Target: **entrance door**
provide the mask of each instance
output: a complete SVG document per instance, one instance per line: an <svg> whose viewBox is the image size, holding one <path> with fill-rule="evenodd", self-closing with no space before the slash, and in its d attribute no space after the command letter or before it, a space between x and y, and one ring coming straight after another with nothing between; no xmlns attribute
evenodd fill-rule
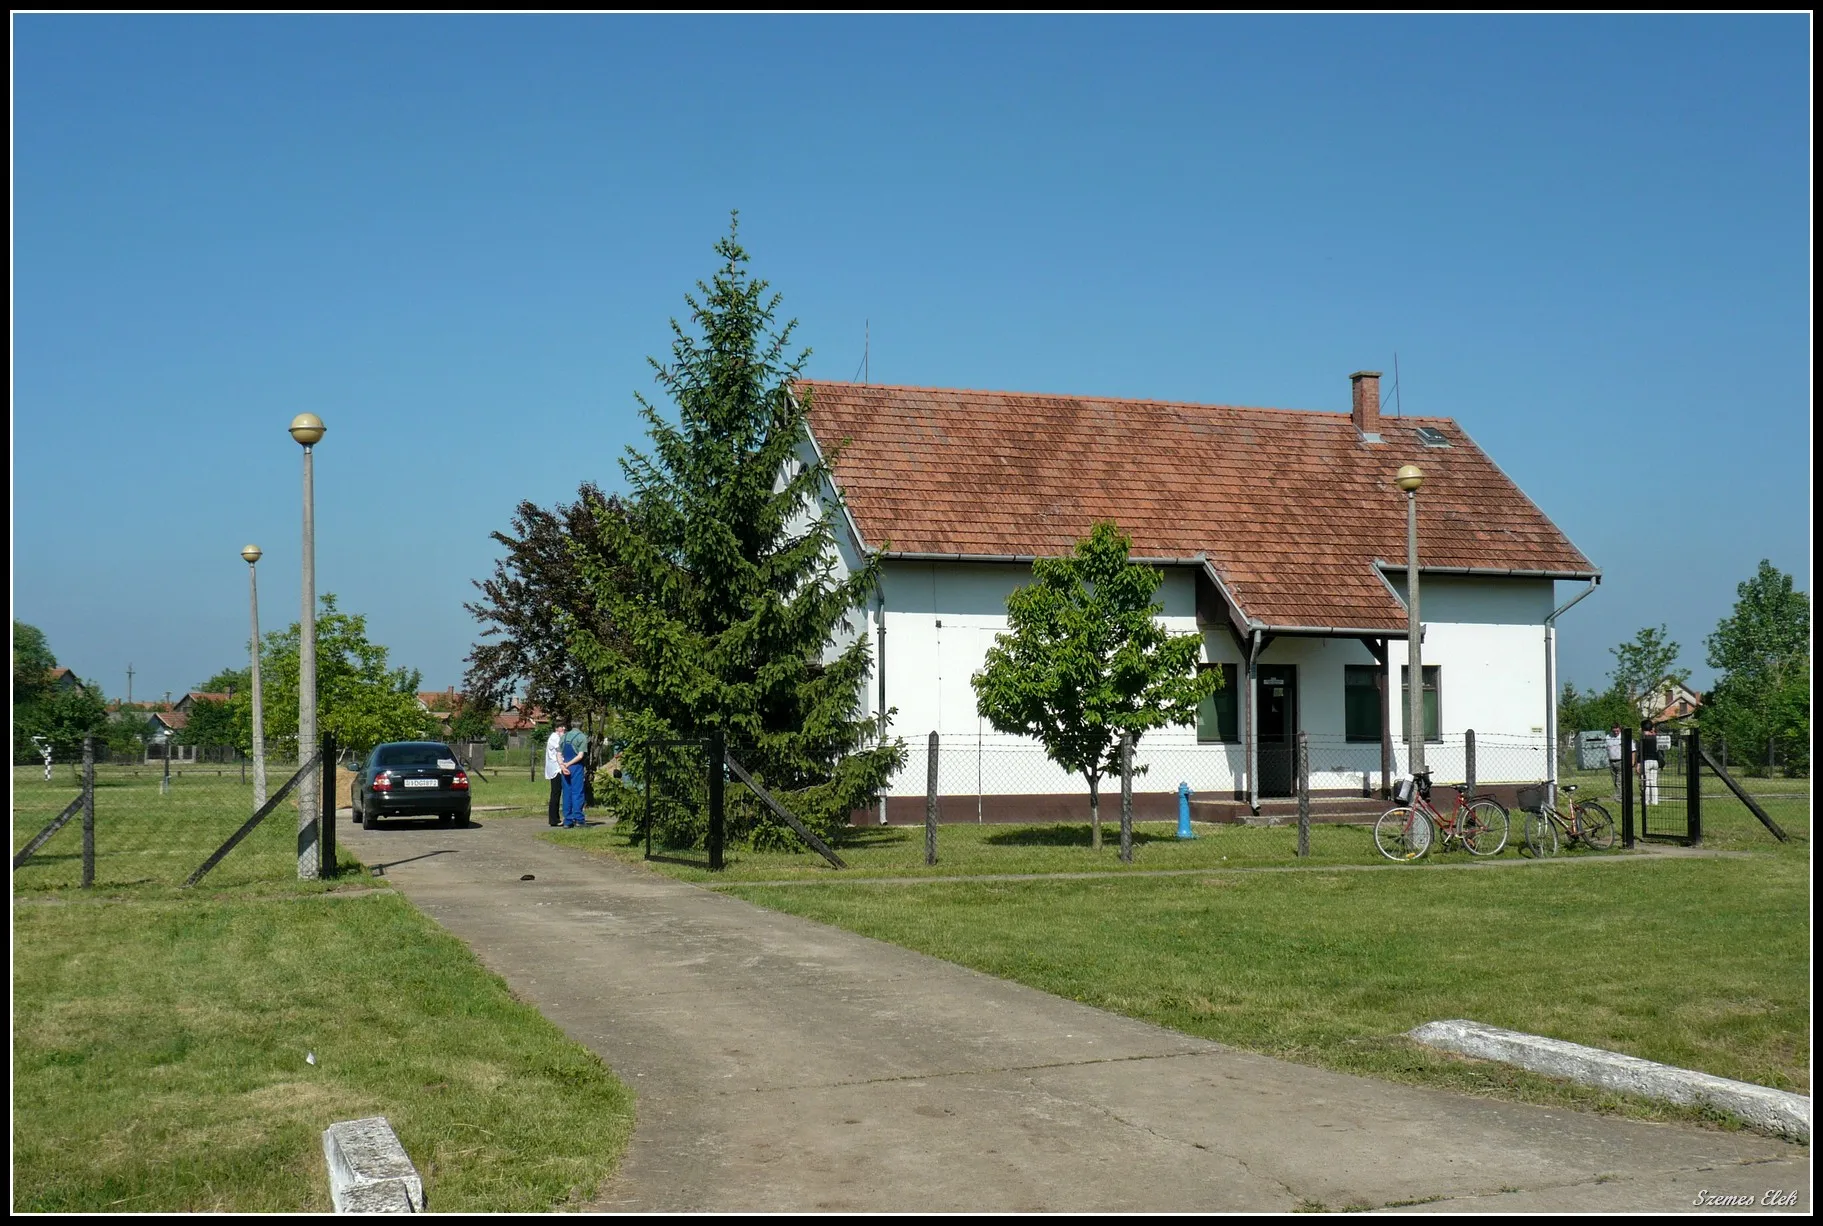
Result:
<svg viewBox="0 0 1823 1226"><path fill-rule="evenodd" d="M1258 668L1258 757L1260 776L1260 796L1265 797L1289 796L1295 793L1295 738L1298 727L1296 666L1279 664L1271 665L1261 664Z"/></svg>

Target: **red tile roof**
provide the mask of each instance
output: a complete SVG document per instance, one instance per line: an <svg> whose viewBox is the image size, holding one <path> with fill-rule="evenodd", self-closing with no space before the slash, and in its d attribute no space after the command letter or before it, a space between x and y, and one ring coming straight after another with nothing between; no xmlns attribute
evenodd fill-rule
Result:
<svg viewBox="0 0 1823 1226"><path fill-rule="evenodd" d="M419 702L432 712L451 713L454 709L459 696L452 687L445 691L419 691L416 695Z"/></svg>
<svg viewBox="0 0 1823 1226"><path fill-rule="evenodd" d="M811 424L867 547L896 553L1028 557L1066 554L1098 519L1112 519L1132 538L1135 557L1181 558L1205 554L1245 617L1264 626L1404 631L1405 611L1374 571L1375 560L1404 566L1406 499L1391 481L1399 465L1417 462L1426 474L1418 500L1421 563L1425 566L1590 576L1596 569L1451 418L1380 418L1381 445L1365 443L1348 414L1074 396L807 382ZM1453 445L1434 449L1417 440L1420 426L1440 429Z"/></svg>

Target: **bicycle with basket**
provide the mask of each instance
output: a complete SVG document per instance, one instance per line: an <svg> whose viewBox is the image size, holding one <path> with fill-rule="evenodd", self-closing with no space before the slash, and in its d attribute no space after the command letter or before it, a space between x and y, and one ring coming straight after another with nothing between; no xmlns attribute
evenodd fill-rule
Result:
<svg viewBox="0 0 1823 1226"><path fill-rule="evenodd" d="M1526 813L1522 830L1524 850L1538 859L1553 856L1566 846L1582 845L1593 850L1609 851L1616 843L1616 830L1612 817L1600 801L1576 801L1577 785L1567 784L1558 786L1564 799L1556 804L1551 803L1549 786L1543 784L1520 789L1517 795L1518 806Z"/></svg>
<svg viewBox="0 0 1823 1226"><path fill-rule="evenodd" d="M1491 858L1505 848L1511 828L1507 809L1489 796L1469 797L1466 784L1446 785L1456 792L1456 804L1447 819L1431 802L1432 789L1431 772L1426 770L1399 780L1394 789L1395 806L1381 815L1374 827L1375 846L1389 860L1408 862L1423 858L1439 843L1445 851L1454 840L1472 855Z"/></svg>

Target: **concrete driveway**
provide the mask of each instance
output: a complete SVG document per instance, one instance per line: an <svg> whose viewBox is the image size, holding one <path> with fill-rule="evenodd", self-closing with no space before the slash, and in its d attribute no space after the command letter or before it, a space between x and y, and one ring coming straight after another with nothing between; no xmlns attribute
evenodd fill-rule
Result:
<svg viewBox="0 0 1823 1226"><path fill-rule="evenodd" d="M637 1130L620 1174L603 1188L594 1209L649 1211L1271 1211L1409 1206L1444 1211L1703 1211L1702 1198L1796 1191L1795 1212L1810 1210L1809 1149L1754 1135L1634 1122L1383 1083L1263 1058L1152 1026L539 839L544 821L480 813L474 829L408 824L364 832L343 821L340 838L573 1038L594 1050L639 1094Z"/></svg>

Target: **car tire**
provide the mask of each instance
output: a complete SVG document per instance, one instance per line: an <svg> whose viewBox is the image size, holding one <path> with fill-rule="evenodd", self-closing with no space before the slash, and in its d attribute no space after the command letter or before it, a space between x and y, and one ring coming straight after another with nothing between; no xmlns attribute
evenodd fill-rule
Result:
<svg viewBox="0 0 1823 1226"><path fill-rule="evenodd" d="M455 815L455 825L466 828L471 826L471 819L469 810L463 810Z"/></svg>
<svg viewBox="0 0 1823 1226"><path fill-rule="evenodd" d="M360 812L357 819L360 826L364 829L374 829L377 825L377 817L364 808Z"/></svg>

